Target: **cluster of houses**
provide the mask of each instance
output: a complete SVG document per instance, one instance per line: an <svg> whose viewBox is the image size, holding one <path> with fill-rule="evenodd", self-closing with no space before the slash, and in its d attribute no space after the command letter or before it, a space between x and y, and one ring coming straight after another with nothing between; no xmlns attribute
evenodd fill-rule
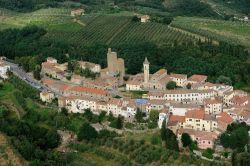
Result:
<svg viewBox="0 0 250 166"><path fill-rule="evenodd" d="M143 111L148 115L152 109L159 111L158 127L161 128L165 118L166 121L166 127L170 128L180 139L182 133L189 133L192 138L197 141L199 148L204 149L209 148L213 148L214 142L222 132L226 130L227 125L233 122L245 122L250 125L250 94L241 90L235 90L232 86L207 82L207 76L203 75L193 75L190 77L184 74L168 73L166 69L161 69L151 75L149 71L150 64L146 57L143 64L143 73L130 76L128 82L122 79L125 74L124 59L117 58L117 54L109 49L107 55L107 59L108 65L106 69L101 69L100 65L81 61L78 62L82 68L89 68L91 71L100 73L99 77L93 80L88 79L77 75L73 75L70 80L65 79L64 73L67 69L67 64L58 64L56 60L52 58L48 58L42 65L42 70L43 76L42 83L57 92L61 94L58 98L58 104L60 108L64 107L73 113L84 113L84 110L89 109L98 115L101 111L105 111L111 113L115 116L122 115L127 121L133 119L138 108ZM118 86L124 84L127 92L134 91L147 91L142 97L142 99L133 99L120 96L120 98L115 97L119 93ZM46 102L52 101L55 96L49 92L41 92L41 99ZM166 89L166 84L171 81L175 82L178 88L171 90ZM46 78L46 75L51 75L57 79Z"/></svg>

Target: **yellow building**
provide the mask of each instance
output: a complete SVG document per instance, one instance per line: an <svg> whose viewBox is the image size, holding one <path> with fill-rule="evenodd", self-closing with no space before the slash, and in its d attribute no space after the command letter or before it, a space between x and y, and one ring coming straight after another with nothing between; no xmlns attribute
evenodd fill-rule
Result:
<svg viewBox="0 0 250 166"><path fill-rule="evenodd" d="M40 94L40 98L43 102L47 102L48 103L52 102L55 97L54 93L48 92L41 92Z"/></svg>

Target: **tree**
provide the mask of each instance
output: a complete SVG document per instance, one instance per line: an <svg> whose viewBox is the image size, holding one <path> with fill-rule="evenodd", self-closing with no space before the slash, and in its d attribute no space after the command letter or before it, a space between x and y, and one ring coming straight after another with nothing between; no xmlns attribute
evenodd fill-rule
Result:
<svg viewBox="0 0 250 166"><path fill-rule="evenodd" d="M176 136L175 135L174 133L173 135L172 135L166 139L166 148L171 150L178 151L179 151L178 141Z"/></svg>
<svg viewBox="0 0 250 166"><path fill-rule="evenodd" d="M166 88L170 90L173 89L177 88L176 87L176 82L172 81L171 81L167 83Z"/></svg>
<svg viewBox="0 0 250 166"><path fill-rule="evenodd" d="M35 70L33 72L33 77L38 80L41 80L41 75L40 74L41 70L40 66L36 66Z"/></svg>
<svg viewBox="0 0 250 166"><path fill-rule="evenodd" d="M46 140L46 145L47 147L52 149L53 148L57 147L59 145L60 141L60 137L56 130L48 130L48 131L45 136Z"/></svg>
<svg viewBox="0 0 250 166"><path fill-rule="evenodd" d="M173 17L164 17L162 20L163 23L168 25L173 21Z"/></svg>
<svg viewBox="0 0 250 166"><path fill-rule="evenodd" d="M248 144L249 138L248 134L249 128L249 126L244 123L236 124L238 123L233 123L230 125L228 125L226 132L222 133L220 137L220 141L223 147L228 148L234 149L240 152L244 151L244 147Z"/></svg>
<svg viewBox="0 0 250 166"><path fill-rule="evenodd" d="M86 109L83 111L85 111L83 115L85 116L83 117L85 117L90 121L92 121L94 115L93 114L91 110L90 109Z"/></svg>
<svg viewBox="0 0 250 166"><path fill-rule="evenodd" d="M84 139L84 140L91 141L89 140L93 139L97 138L98 134L96 130L88 123L84 123L81 127L79 131L77 137L78 135L78 140L81 141Z"/></svg>
<svg viewBox="0 0 250 166"><path fill-rule="evenodd" d="M156 128L157 126L157 124L159 116L159 111L155 110L151 110L149 114L149 123L151 127L149 128Z"/></svg>
<svg viewBox="0 0 250 166"><path fill-rule="evenodd" d="M76 65L77 65L75 61L69 61L68 64L68 70L69 72L73 72Z"/></svg>
<svg viewBox="0 0 250 166"><path fill-rule="evenodd" d="M213 159L213 156L214 150L213 150L209 148L207 149L204 151L203 150L202 156L203 156L209 159Z"/></svg>
<svg viewBox="0 0 250 166"><path fill-rule="evenodd" d="M232 160L232 165L235 166L249 166L250 164L250 153L246 152L242 152L244 153L240 153L236 154L238 153L233 153Z"/></svg>
<svg viewBox="0 0 250 166"><path fill-rule="evenodd" d="M133 16L132 21L135 22L139 22L140 20L141 19L137 16Z"/></svg>
<svg viewBox="0 0 250 166"><path fill-rule="evenodd" d="M117 128L118 129L122 129L123 127L123 119L124 119L120 114L117 119L116 129Z"/></svg>
<svg viewBox="0 0 250 166"><path fill-rule="evenodd" d="M61 113L66 116L68 116L68 110L64 107L61 108Z"/></svg>
<svg viewBox="0 0 250 166"><path fill-rule="evenodd" d="M150 121L155 122L157 123L159 116L159 111L155 110L151 110L149 116Z"/></svg>
<svg viewBox="0 0 250 166"><path fill-rule="evenodd" d="M107 112L103 111L99 114L98 119L99 123L103 123L102 122L105 118Z"/></svg>
<svg viewBox="0 0 250 166"><path fill-rule="evenodd" d="M185 147L190 146L192 143L193 142L189 134L187 133L183 133L181 137L181 140L184 148Z"/></svg>
<svg viewBox="0 0 250 166"><path fill-rule="evenodd" d="M167 134L166 125L166 119L164 119L162 123L161 130L161 138L164 142L166 139Z"/></svg>
<svg viewBox="0 0 250 166"><path fill-rule="evenodd" d="M140 123L143 121L143 114L141 110L137 109L135 116L136 121Z"/></svg>
<svg viewBox="0 0 250 166"><path fill-rule="evenodd" d="M232 85L232 80L228 77L222 75L218 77L216 81L216 83L218 83L228 85Z"/></svg>

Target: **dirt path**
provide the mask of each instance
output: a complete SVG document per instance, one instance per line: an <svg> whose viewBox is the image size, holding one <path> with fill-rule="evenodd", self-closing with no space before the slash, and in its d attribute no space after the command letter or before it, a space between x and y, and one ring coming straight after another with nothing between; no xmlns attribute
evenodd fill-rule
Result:
<svg viewBox="0 0 250 166"><path fill-rule="evenodd" d="M86 24L79 20L74 21L82 26L86 26Z"/></svg>

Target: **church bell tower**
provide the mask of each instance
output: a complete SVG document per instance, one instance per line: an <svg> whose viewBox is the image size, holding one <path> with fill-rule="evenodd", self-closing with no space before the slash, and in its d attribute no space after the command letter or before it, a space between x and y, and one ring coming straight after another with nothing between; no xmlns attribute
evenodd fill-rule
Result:
<svg viewBox="0 0 250 166"><path fill-rule="evenodd" d="M144 84L147 84L149 80L149 64L150 64L148 60L147 61L147 56L144 61L143 66L144 70L143 68L144 72Z"/></svg>

